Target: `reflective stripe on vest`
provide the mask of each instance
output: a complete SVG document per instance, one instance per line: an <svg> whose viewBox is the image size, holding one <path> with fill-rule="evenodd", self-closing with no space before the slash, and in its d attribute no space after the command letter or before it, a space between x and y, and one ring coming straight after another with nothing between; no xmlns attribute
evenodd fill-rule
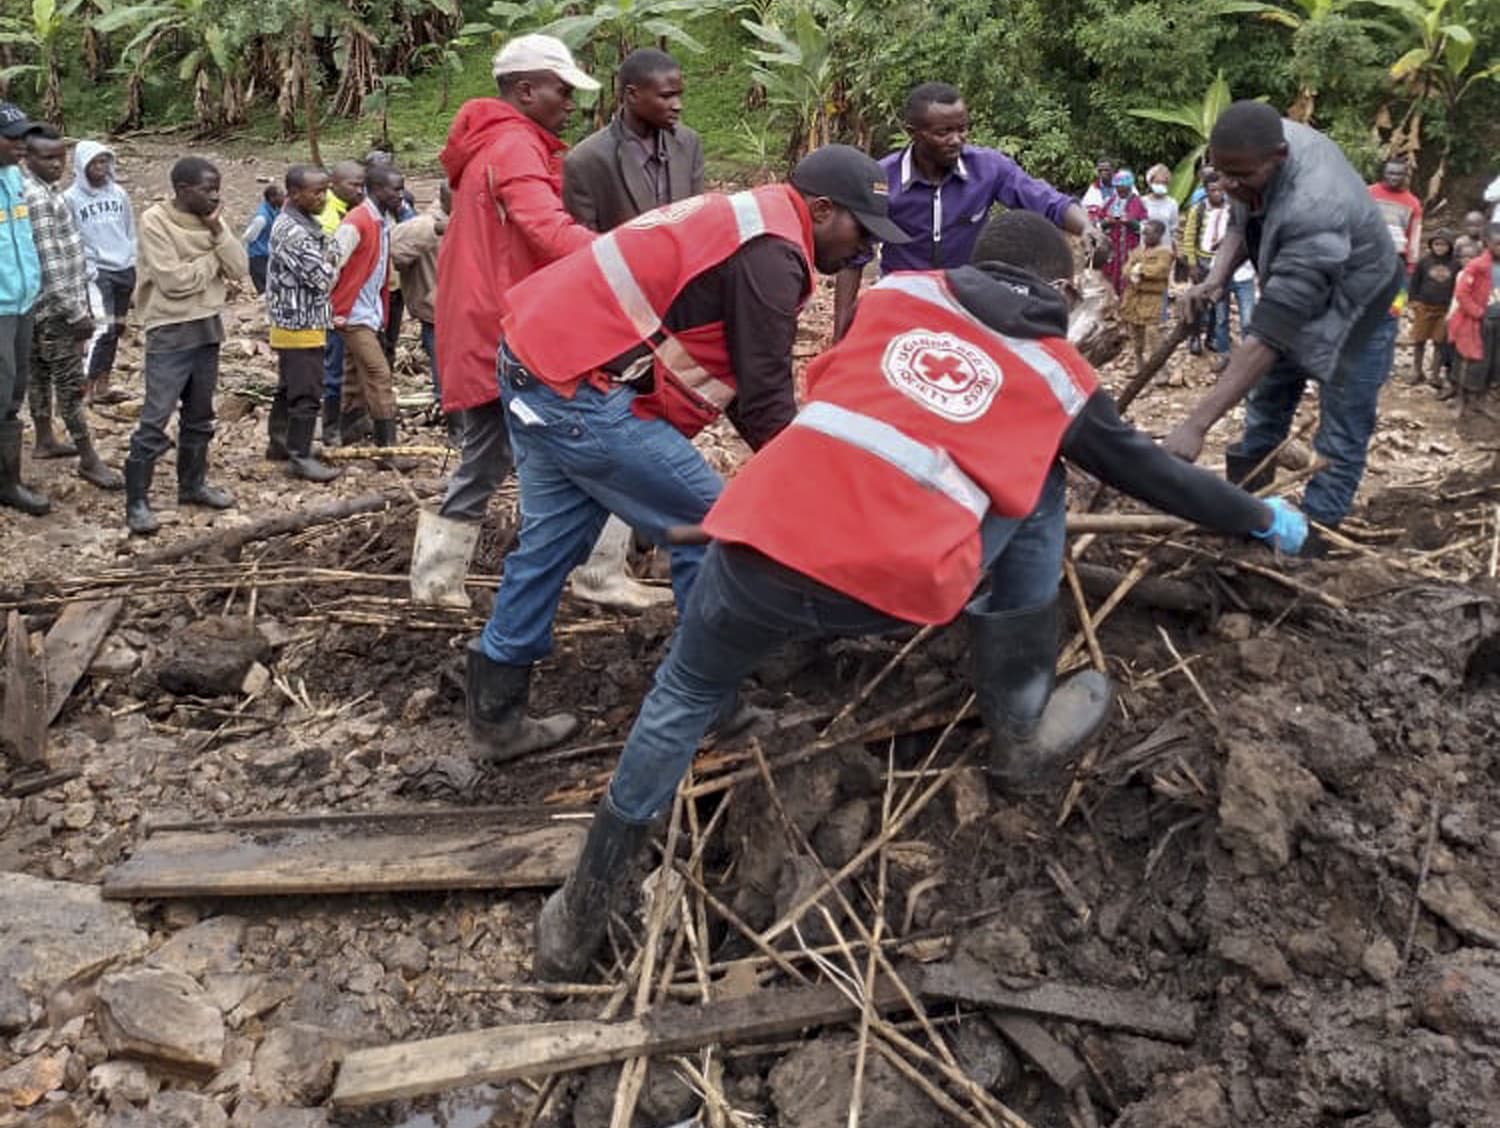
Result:
<svg viewBox="0 0 1500 1128"><path fill-rule="evenodd" d="M792 425L810 428L872 454L893 466L922 487L938 491L971 513L977 521L983 521L991 506L988 494L956 464L946 451L923 444L886 422L827 402L812 402L794 418Z"/></svg>
<svg viewBox="0 0 1500 1128"><path fill-rule="evenodd" d="M896 289L915 299L926 302L962 319L1018 356L1041 376L1067 416L1072 417L1082 408L1088 397L1075 383L1063 365L1035 340L1015 337L1000 332L987 325L956 300L939 279L930 274L906 273L897 272L879 281L872 289Z"/></svg>
<svg viewBox="0 0 1500 1128"><path fill-rule="evenodd" d="M656 360L686 389L719 410L723 410L735 397L735 389L711 374L696 362L678 339L662 327L661 320L640 288L613 235L606 233L591 243L591 250L610 289L634 328L654 354ZM735 220L740 246L766 233L767 225L758 200L750 190L728 196Z"/></svg>

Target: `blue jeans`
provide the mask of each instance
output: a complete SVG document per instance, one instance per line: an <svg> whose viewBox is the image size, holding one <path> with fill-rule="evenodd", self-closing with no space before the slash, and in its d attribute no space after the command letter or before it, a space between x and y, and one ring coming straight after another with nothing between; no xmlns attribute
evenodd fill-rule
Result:
<svg viewBox="0 0 1500 1128"><path fill-rule="evenodd" d="M435 327L433 323L424 321L420 323L420 338L421 344L429 360L432 385L435 398L441 407L441 389L435 349Z"/></svg>
<svg viewBox="0 0 1500 1128"><path fill-rule="evenodd" d="M1392 367L1399 319L1385 315L1365 340L1346 347L1332 381L1318 382L1320 417L1313 448L1328 464L1308 481L1302 507L1309 518L1330 527L1337 526L1351 508L1365 468L1369 442L1375 426L1379 395ZM1310 377L1289 357L1283 355L1248 395L1244 436L1234 449L1254 461L1270 453L1287 435Z"/></svg>
<svg viewBox="0 0 1500 1128"><path fill-rule="evenodd" d="M1226 347L1227 352L1228 317L1228 296L1232 295L1237 309L1240 327L1240 338L1244 339L1246 329L1252 316L1256 301L1256 282L1253 276L1243 281L1231 281L1228 285L1224 302L1224 316L1221 323L1224 327Z"/></svg>
<svg viewBox="0 0 1500 1128"><path fill-rule="evenodd" d="M481 637L481 648L493 662L527 665L551 652L553 619L569 572L587 558L611 512L654 542L660 545L669 526L700 524L721 491L723 483L688 439L662 419L640 419L630 409L636 393L622 385L604 393L585 383L570 400L543 385L502 349L499 362L501 399L507 416L519 485L520 528L516 547L507 555L493 611ZM671 546L672 583L679 613L684 607L705 553L704 546Z"/></svg>
<svg viewBox="0 0 1500 1128"><path fill-rule="evenodd" d="M629 735L608 791L612 806L625 820L638 823L652 820L672 797L707 729L749 673L779 646L801 638L881 635L910 625L773 561L750 548L715 543L710 547L671 645ZM998 611L1032 607L1056 598L1065 538L1066 494L1063 468L1055 464L1035 509L1024 520L988 516L980 531L992 585L985 610Z"/></svg>
<svg viewBox="0 0 1500 1128"><path fill-rule="evenodd" d="M331 331L327 334L324 352L324 369L323 392L325 400L340 401L342 391L344 360L344 342L342 336L336 332Z"/></svg>

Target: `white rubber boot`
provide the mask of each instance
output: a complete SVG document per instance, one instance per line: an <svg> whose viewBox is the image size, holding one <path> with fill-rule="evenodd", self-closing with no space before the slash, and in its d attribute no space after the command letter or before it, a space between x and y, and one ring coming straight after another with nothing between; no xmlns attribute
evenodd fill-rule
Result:
<svg viewBox="0 0 1500 1128"><path fill-rule="evenodd" d="M480 523L446 518L435 512L422 510L419 514L411 561L410 578L412 597L415 602L468 609L471 605L465 582L481 528Z"/></svg>
<svg viewBox="0 0 1500 1128"><path fill-rule="evenodd" d="M572 573L569 589L575 597L618 610L641 611L650 607L671 603L673 598L670 588L657 588L643 584L628 575L626 565L632 534L631 527L612 515L605 526L589 559Z"/></svg>

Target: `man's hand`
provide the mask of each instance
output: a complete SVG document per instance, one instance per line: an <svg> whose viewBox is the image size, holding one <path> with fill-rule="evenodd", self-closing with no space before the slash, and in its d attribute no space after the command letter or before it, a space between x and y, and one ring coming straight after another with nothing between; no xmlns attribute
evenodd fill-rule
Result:
<svg viewBox="0 0 1500 1128"><path fill-rule="evenodd" d="M1180 424L1163 440L1162 446L1170 453L1190 463L1196 462L1201 455L1206 435L1206 429L1189 418Z"/></svg>
<svg viewBox="0 0 1500 1128"><path fill-rule="evenodd" d="M1292 555L1298 554L1306 543L1309 527L1307 519L1300 511L1280 498L1270 498L1265 503L1271 512L1271 523L1266 529L1252 533L1253 537L1267 542L1278 551Z"/></svg>
<svg viewBox="0 0 1500 1128"><path fill-rule="evenodd" d="M1225 287L1208 280L1190 286L1183 294L1186 313L1189 318L1198 318L1211 306L1223 297Z"/></svg>
<svg viewBox="0 0 1500 1128"><path fill-rule="evenodd" d="M1105 235L1101 228L1091 221L1086 223L1079 237L1082 243L1086 257L1091 261L1099 249L1103 246L1106 241Z"/></svg>
<svg viewBox="0 0 1500 1128"><path fill-rule="evenodd" d="M222 209L217 209L208 215L203 217L203 222L205 226L216 239L223 234L224 228L222 217Z"/></svg>

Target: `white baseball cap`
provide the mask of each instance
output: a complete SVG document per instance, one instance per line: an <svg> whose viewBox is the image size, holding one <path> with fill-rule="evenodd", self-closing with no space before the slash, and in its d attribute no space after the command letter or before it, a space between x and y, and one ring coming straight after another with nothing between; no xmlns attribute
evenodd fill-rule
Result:
<svg viewBox="0 0 1500 1128"><path fill-rule="evenodd" d="M507 74L545 71L553 73L564 82L578 90L595 91L600 90L600 83L577 66L569 49L560 39L542 34L526 34L510 40L495 54L492 65L492 73L495 79Z"/></svg>

